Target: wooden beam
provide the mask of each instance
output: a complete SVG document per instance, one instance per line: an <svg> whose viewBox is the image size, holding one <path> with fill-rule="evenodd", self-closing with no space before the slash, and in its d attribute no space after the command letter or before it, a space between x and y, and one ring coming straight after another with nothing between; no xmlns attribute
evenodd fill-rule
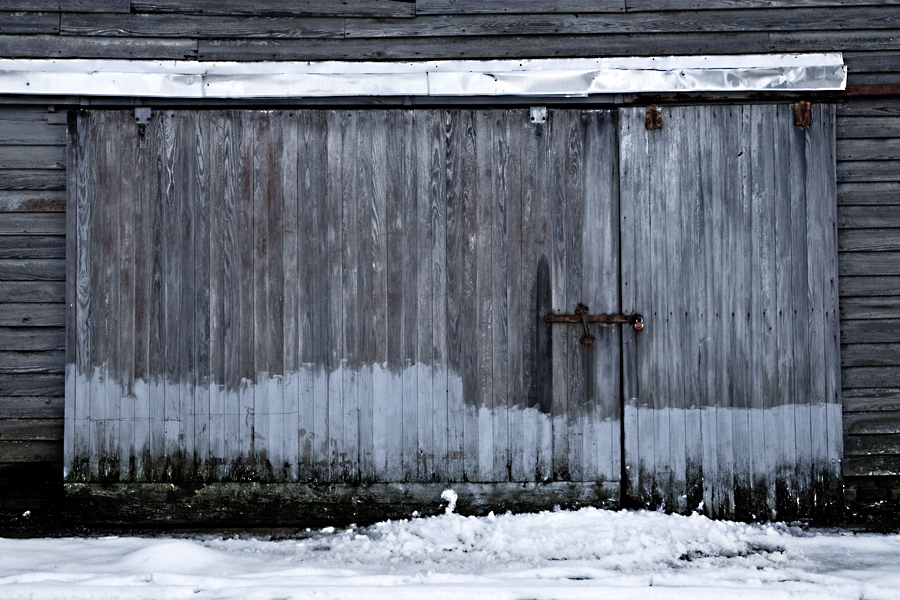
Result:
<svg viewBox="0 0 900 600"><path fill-rule="evenodd" d="M131 0L132 13L163 13L250 16L322 16L345 17L406 17L411 18L415 16L415 5L413 1L399 0L294 0L287 2L280 0L259 0L252 2L246 2L242 0Z"/></svg>
<svg viewBox="0 0 900 600"><path fill-rule="evenodd" d="M259 17L220 16L172 14L132 14L128 15L106 14L99 15L79 14L62 14L59 32L63 35L188 38L343 38L345 18Z"/></svg>

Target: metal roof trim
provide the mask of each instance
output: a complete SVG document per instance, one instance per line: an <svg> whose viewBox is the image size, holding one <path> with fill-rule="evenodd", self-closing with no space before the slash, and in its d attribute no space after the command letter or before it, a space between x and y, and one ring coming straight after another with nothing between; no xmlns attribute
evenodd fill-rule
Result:
<svg viewBox="0 0 900 600"><path fill-rule="evenodd" d="M248 62L138 61L94 59L0 59L0 94L103 96L211 99L380 96L545 96L574 97L596 94L660 92L838 91L846 88L847 70L841 53L789 54L509 60L394 62Z"/></svg>

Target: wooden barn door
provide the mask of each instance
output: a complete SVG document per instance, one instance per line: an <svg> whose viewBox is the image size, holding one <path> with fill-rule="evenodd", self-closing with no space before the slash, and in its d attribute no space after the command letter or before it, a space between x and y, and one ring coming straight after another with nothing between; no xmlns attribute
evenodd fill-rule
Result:
<svg viewBox="0 0 900 600"><path fill-rule="evenodd" d="M582 327L545 323L546 313L570 313L582 302L594 313L619 313L616 113L607 111L551 110L546 122L533 123L527 108L498 110L156 111L142 132L127 111L81 111L72 126L69 198L72 223L70 334L66 405L66 464L70 481L526 482L567 481L592 483L604 499L617 495L621 469L619 328L593 326L594 346L581 346Z"/></svg>
<svg viewBox="0 0 900 600"><path fill-rule="evenodd" d="M684 512L700 509L711 515L749 519L821 516L838 512L841 501L841 420L837 288L836 213L834 161L835 120L833 106L813 106L811 125L795 126L793 105L662 108L662 129L648 130L643 107L620 110L620 135L623 310L643 312L648 325L642 332L625 334L625 377L624 440L627 471L626 495L643 505Z"/></svg>

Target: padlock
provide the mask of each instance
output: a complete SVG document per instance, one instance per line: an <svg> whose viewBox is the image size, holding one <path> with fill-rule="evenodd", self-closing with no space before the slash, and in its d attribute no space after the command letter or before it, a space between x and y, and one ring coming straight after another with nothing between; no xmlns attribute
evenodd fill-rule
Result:
<svg viewBox="0 0 900 600"><path fill-rule="evenodd" d="M635 330L639 331L643 329L644 325L644 322L642 317L641 316L637 316L634 321L633 327L634 325Z"/></svg>

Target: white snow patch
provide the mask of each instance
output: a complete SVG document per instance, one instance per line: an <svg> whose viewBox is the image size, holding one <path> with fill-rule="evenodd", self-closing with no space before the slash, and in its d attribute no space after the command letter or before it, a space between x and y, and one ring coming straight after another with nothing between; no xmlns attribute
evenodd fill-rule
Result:
<svg viewBox="0 0 900 600"><path fill-rule="evenodd" d="M12 599L236 598L257 599L334 598L403 600L409 598L571 599L608 597L640 599L737 598L900 599L900 536L827 531L810 533L786 526L753 525L649 512L616 512L587 508L580 510L474 518L449 512L437 517L385 522L363 529L325 528L304 539L286 540L154 537L118 537L67 539L0 540L0 597ZM452 489L441 496L453 505Z"/></svg>

